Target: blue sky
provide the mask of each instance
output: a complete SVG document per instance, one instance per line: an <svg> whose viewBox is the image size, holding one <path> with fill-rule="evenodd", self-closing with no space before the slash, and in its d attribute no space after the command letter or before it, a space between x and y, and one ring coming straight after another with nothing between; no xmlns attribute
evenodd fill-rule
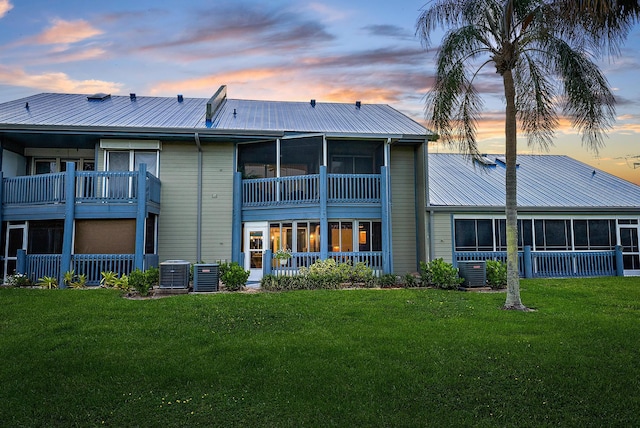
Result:
<svg viewBox="0 0 640 428"><path fill-rule="evenodd" d="M0 102L43 92L135 94L140 95L210 97L220 85L226 85L231 98L341 102L386 103L423 123L424 95L431 86L433 72L433 50L426 51L415 36L415 23L425 0L379 1L229 1L225 0L155 1L138 0L97 2L82 0L49 1L31 0L0 0ZM638 78L640 42L640 32L637 27L629 37L620 57L600 62L618 100L616 123L598 156L582 147L580 136L565 123L557 132L552 154L565 154L640 184L640 168L634 169L634 162L640 162L640 93ZM500 78L497 74L481 88L486 100L486 110L479 124L480 147L483 152L503 153L504 133ZM519 145L521 153L545 153L528 147L522 138ZM433 145L430 151L450 151L439 145ZM435 36L432 43L437 47L440 37Z"/></svg>

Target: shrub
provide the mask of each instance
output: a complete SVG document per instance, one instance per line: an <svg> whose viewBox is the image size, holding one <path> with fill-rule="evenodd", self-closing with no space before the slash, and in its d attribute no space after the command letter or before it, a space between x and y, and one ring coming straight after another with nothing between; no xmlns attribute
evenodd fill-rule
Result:
<svg viewBox="0 0 640 428"><path fill-rule="evenodd" d="M85 288L87 279L86 274L76 275L74 270L64 272L63 280L66 285L72 288Z"/></svg>
<svg viewBox="0 0 640 428"><path fill-rule="evenodd" d="M150 285L146 277L145 272L139 269L135 269L137 270L132 271L128 277L128 283L129 287L137 292L142 296L148 296L150 289Z"/></svg>
<svg viewBox="0 0 640 428"><path fill-rule="evenodd" d="M451 263L447 263L443 259L439 258L426 263L424 262L420 262L420 274L423 285L428 285L443 289L456 289L464 280L458 276L458 269L454 267Z"/></svg>
<svg viewBox="0 0 640 428"><path fill-rule="evenodd" d="M505 262L494 260L486 260L486 267L487 281L489 285L493 288L501 289L506 287L507 283L507 267Z"/></svg>
<svg viewBox="0 0 640 428"><path fill-rule="evenodd" d="M231 263L227 263L220 265L219 269L220 273L220 278L226 289L230 291L238 291L242 289L247 281L250 274L249 270L244 270L236 261Z"/></svg>
<svg viewBox="0 0 640 428"><path fill-rule="evenodd" d="M390 288L396 286L397 282L397 277L396 275L391 273L387 273L380 276L377 280L377 282L381 288Z"/></svg>
<svg viewBox="0 0 640 428"><path fill-rule="evenodd" d="M58 286L58 280L54 277L45 276L43 277L38 279L37 285L43 288L50 289L59 287Z"/></svg>
<svg viewBox="0 0 640 428"><path fill-rule="evenodd" d="M101 272L101 277L100 284L102 287L109 288L115 287L118 280L118 275L112 271L108 271L104 272L105 271Z"/></svg>
<svg viewBox="0 0 640 428"><path fill-rule="evenodd" d="M6 284L10 286L17 287L22 287L34 285L30 279L26 274L15 273L7 276L6 280Z"/></svg>
<svg viewBox="0 0 640 428"><path fill-rule="evenodd" d="M410 288L417 287L419 282L417 278L411 273L407 273L403 276L402 281L402 283L405 288Z"/></svg>

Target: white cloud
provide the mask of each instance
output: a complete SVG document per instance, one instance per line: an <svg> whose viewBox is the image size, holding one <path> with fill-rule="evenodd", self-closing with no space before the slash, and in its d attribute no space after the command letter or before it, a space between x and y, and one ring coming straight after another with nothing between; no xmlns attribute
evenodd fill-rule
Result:
<svg viewBox="0 0 640 428"><path fill-rule="evenodd" d="M10 0L0 0L0 19L4 17L14 6L8 1Z"/></svg>
<svg viewBox="0 0 640 428"><path fill-rule="evenodd" d="M94 93L98 92L113 93L118 93L123 85L120 83L97 80L93 79L87 80L73 80L67 74L60 72L54 72L38 74L29 74L22 69L6 67L0 65L0 80L4 85L19 86L26 87L51 92L76 93Z"/></svg>
<svg viewBox="0 0 640 428"><path fill-rule="evenodd" d="M87 21L83 20L67 21L59 19L53 19L52 26L30 40L40 44L66 44L75 43L103 33L104 32L92 26Z"/></svg>

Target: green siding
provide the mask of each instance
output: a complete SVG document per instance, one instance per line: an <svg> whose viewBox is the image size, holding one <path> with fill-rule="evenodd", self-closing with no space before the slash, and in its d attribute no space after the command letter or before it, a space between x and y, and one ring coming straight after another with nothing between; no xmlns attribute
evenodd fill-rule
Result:
<svg viewBox="0 0 640 428"><path fill-rule="evenodd" d="M175 144L163 142L163 149L160 154L161 208L159 219L158 244L159 261L171 259L187 260L196 263L197 250L196 245L197 196L197 181L198 151L196 145L183 144Z"/></svg>
<svg viewBox="0 0 640 428"><path fill-rule="evenodd" d="M433 226L433 242L434 254L432 255L432 259L441 258L445 261L451 263L452 261L452 250L453 246L452 239L452 234L451 213L434 213L432 218Z"/></svg>
<svg viewBox="0 0 640 428"><path fill-rule="evenodd" d="M393 262L394 273L400 274L417 271L417 259L416 250L418 230L416 226L416 184L414 162L414 147L393 147L391 151L390 169L391 181L391 192L392 206L391 210Z"/></svg>
<svg viewBox="0 0 640 428"><path fill-rule="evenodd" d="M203 198L202 205L203 209L202 222L202 257L205 262L212 262L218 260L224 260L231 261L233 198L234 145L230 144L203 145ZM162 209L164 211L164 199Z"/></svg>

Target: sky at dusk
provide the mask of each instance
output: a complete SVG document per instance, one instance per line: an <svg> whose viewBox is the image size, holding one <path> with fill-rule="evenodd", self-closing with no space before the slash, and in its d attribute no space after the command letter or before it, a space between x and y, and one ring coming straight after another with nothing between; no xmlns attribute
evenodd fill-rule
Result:
<svg viewBox="0 0 640 428"><path fill-rule="evenodd" d="M429 90L434 72L434 51L441 37L434 35L432 49L426 50L415 35L415 24L424 0L378 1L374 0L266 1L189 0L181 1L112 0L103 2L80 0L0 0L0 103L42 92L87 93L105 92L115 95L165 96L210 97L220 85L227 85L229 98L291 101L344 102L382 103L388 104L424 124L424 95ZM617 121L597 156L582 146L580 136L563 120L550 154L565 154L636 183L640 184L640 29L636 25L618 58L598 60L613 89L617 100ZM485 99L485 110L478 127L481 152L504 153L504 121L501 77L487 68L479 88ZM525 138L519 138L520 153L547 153L527 146ZM430 145L431 152L451 151L442 145Z"/></svg>

